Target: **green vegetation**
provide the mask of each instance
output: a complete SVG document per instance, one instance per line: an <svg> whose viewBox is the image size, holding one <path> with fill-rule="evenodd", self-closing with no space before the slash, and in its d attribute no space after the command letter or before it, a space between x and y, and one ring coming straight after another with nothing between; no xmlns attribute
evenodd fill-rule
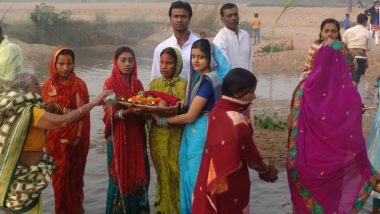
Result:
<svg viewBox="0 0 380 214"><path fill-rule="evenodd" d="M34 10L31 14L31 20L37 25L41 27L44 27L53 25L63 23L70 18L71 14L72 14L70 10L66 10L61 12L55 12L55 8L56 7L47 5L44 3L39 4L41 5L36 5L35 9Z"/></svg>
<svg viewBox="0 0 380 214"><path fill-rule="evenodd" d="M264 53L279 52L284 51L283 45L282 47L280 44L268 44L262 47L260 47L260 51Z"/></svg>
<svg viewBox="0 0 380 214"><path fill-rule="evenodd" d="M161 27L156 23L149 23L143 20L122 20L115 22L108 22L105 14L101 13L95 14L95 20L90 22L91 21L76 20L70 19L71 11L56 12L54 7L44 4L36 5L36 9L31 14L31 19L17 22L9 24L8 22L2 25L4 32L26 43L38 44L76 46L86 46L106 44L112 45L121 44L129 44L137 42L138 40L146 38L154 32L155 27Z"/></svg>
<svg viewBox="0 0 380 214"><path fill-rule="evenodd" d="M285 130L286 128L286 123L281 121L277 120L277 113L274 114L273 118L269 116L264 112L263 113L257 114L254 115L254 124L259 127L264 129L275 130Z"/></svg>

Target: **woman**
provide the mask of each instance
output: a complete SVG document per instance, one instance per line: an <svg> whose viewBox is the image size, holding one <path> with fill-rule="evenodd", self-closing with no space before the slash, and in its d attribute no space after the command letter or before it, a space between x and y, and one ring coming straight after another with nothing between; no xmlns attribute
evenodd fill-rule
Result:
<svg viewBox="0 0 380 214"><path fill-rule="evenodd" d="M104 106L104 110L105 114L103 120L105 124L105 136L107 140L107 157L109 173L109 182L108 187L106 213L149 213L148 195L149 173L149 163L147 157L146 146L145 121L139 114L137 110L132 108L127 109L115 108ZM116 96L127 99L138 94L138 92L143 90L142 84L137 77L137 66L135 56L132 49L123 46L117 49L114 56L114 65L111 76L104 82L104 89L111 89L115 92Z"/></svg>
<svg viewBox="0 0 380 214"><path fill-rule="evenodd" d="M42 206L41 193L48 185L53 170L55 166L53 159L42 151L45 144L45 130L58 129L63 128L85 117L94 106L102 103L102 99L109 93L107 91L103 92L92 101L64 115L60 115L46 112L43 108L42 101L40 96L41 88L39 83L35 75L27 72L20 72L15 75L10 83L11 90L0 94L0 113L1 117L0 124L1 135L0 140L0 144L8 146L2 146L0 154L1 161L0 166L0 198L1 202L0 207L4 207L13 212L22 213L42 213Z"/></svg>
<svg viewBox="0 0 380 214"><path fill-rule="evenodd" d="M55 207L56 214L64 214L68 213L79 214L84 213L83 205L84 195L83 189L84 185L83 179L89 146L90 138L90 118L88 114L83 119L65 128L49 131L46 142L46 150L54 159L56 163L56 168L53 173L52 182L54 191ZM63 48L58 48L52 56L50 63L50 78L42 85L42 97L45 102L54 108L54 113L59 114L64 114L69 111L75 110L89 101L89 97L86 83L74 74L75 57L74 53L71 49Z"/></svg>
<svg viewBox="0 0 380 214"><path fill-rule="evenodd" d="M185 124L180 147L179 161L180 169L180 212L183 214L191 213L191 199L199 168L204 145L206 136L208 118L208 114L211 110L216 102L221 96L221 81L229 70L230 66L227 60L219 49L209 43L208 39L200 39L193 43L191 50L191 64L190 81L188 85L186 105L188 111L184 114L166 118L154 116L157 122L157 125L166 127L168 124L173 125ZM216 71L211 69L212 60L216 60L217 66ZM213 51L213 55L211 55L211 48Z"/></svg>
<svg viewBox="0 0 380 214"><path fill-rule="evenodd" d="M372 124L370 132L368 137L367 144L368 156L375 170L378 171L380 170L380 151L379 147L380 143L380 107L379 102L376 114L372 122ZM376 193L375 195L374 193L373 203L373 207L372 214L376 214L380 213L380 194ZM376 85L378 92L377 97L378 95L378 101L380 100L380 76L377 80L377 85Z"/></svg>
<svg viewBox="0 0 380 214"><path fill-rule="evenodd" d="M360 95L352 83L350 74L347 68L346 58L342 52L342 44L337 41L327 41L319 50L315 58L311 75L296 90L293 95L291 117L290 115L289 148L287 162L288 179L294 213L357 213L364 205L375 185L379 176L371 167L366 151L364 138L362 132L362 105Z"/></svg>
<svg viewBox="0 0 380 214"><path fill-rule="evenodd" d="M248 166L258 171L259 177L263 180L269 182L274 182L277 178L278 171L272 165L268 165L264 163L253 141L253 131L250 119L244 113L255 98L255 92L257 81L256 77L249 71L241 68L234 68L226 76L223 82L222 89L222 99L218 101L209 116L214 119L209 120L205 147L197 181L194 191L194 200L192 206L192 213L210 214L215 213L249 213L250 184L250 180L248 172Z"/></svg>
<svg viewBox="0 0 380 214"><path fill-rule="evenodd" d="M329 39L341 41L340 26L339 22L337 20L330 18L329 18L322 21L320 27L319 39L315 41L314 42L309 49L307 57L305 63L304 67L303 72L301 75L301 80L303 80L307 78L307 77L311 72L313 68L313 63L316 55L319 49L325 41ZM346 56L350 57L350 60L348 64L350 72L354 72L356 69L356 60L354 60L354 56L350 53Z"/></svg>
<svg viewBox="0 0 380 214"><path fill-rule="evenodd" d="M178 160L179 146L183 127L179 126L159 127L153 123L149 132L150 153L157 174L156 197L154 208L154 213L179 213L179 173ZM150 83L150 90L152 90L166 93L183 101L185 100L186 86L186 80L182 79L179 75L182 69L182 56L178 49L168 47L163 50L160 55L160 71L162 76L154 80Z"/></svg>

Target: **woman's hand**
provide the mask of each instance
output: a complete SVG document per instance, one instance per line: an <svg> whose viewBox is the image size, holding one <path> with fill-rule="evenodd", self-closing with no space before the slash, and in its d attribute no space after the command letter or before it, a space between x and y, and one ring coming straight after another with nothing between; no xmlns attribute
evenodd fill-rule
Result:
<svg viewBox="0 0 380 214"><path fill-rule="evenodd" d="M150 117L152 118L157 122L159 118L160 117L156 114L152 113L150 113Z"/></svg>
<svg viewBox="0 0 380 214"><path fill-rule="evenodd" d="M278 171L273 164L267 164L266 167L267 167L265 171L263 172L258 172L259 176L260 179L267 182L275 182L278 178Z"/></svg>
<svg viewBox="0 0 380 214"><path fill-rule="evenodd" d="M107 97L106 96L110 95L112 92L113 94L113 90L109 89L105 89L107 90L104 90L96 97L90 102L92 102L96 105L102 105L106 102L103 100Z"/></svg>
<svg viewBox="0 0 380 214"><path fill-rule="evenodd" d="M57 114L58 112L58 105L54 103L48 103L44 105L43 108L48 112Z"/></svg>

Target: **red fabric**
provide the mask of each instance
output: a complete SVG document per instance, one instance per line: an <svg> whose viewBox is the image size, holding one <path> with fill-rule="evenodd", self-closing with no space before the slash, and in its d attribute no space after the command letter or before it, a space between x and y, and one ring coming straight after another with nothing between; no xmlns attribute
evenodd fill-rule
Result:
<svg viewBox="0 0 380 214"><path fill-rule="evenodd" d="M155 97L159 97L166 101L167 104L171 106L173 106L177 105L177 102L181 100L173 96L166 93L152 90L149 91L145 91L144 93L144 97L145 96L151 95Z"/></svg>
<svg viewBox="0 0 380 214"><path fill-rule="evenodd" d="M144 150L145 136L144 121L139 117L130 113L125 120L113 120L113 138L114 152L110 174L118 184L122 194L126 196L130 193L132 193L148 182L148 178L145 166ZM133 69L130 87L128 87L119 70L116 57L114 57L114 65L111 76L105 81L104 88L107 89L113 89L117 96L120 96L127 99L138 94L139 91L143 91L143 85L137 77L137 66L136 61ZM105 124L105 137L108 138L111 136L111 126L112 116L118 109L113 108L112 111L105 104L104 108L105 114L103 120ZM125 46L125 52L132 52L132 50Z"/></svg>
<svg viewBox="0 0 380 214"><path fill-rule="evenodd" d="M84 199L84 195L83 188L84 184L83 179L89 146L90 138L90 118L88 113L82 120L82 130L80 139L78 145L71 145L76 139L80 121L61 129L51 130L48 133L46 143L46 150L55 160L57 165L52 177L55 199L55 203L56 213L83 213L82 203ZM85 103L89 103L89 97L87 87L84 81L77 77L73 71L66 84L64 85L58 82L58 74L55 66L58 54L66 48L59 48L54 53L51 59L49 68L50 72L50 78L42 85L42 97L46 103L55 103L61 106L72 110L78 108L75 97L79 95L80 99ZM68 140L68 143L61 143L62 138Z"/></svg>
<svg viewBox="0 0 380 214"><path fill-rule="evenodd" d="M243 113L247 108L249 104L240 104L234 101L229 100L224 97L215 105L209 116L209 122L205 147L197 180L194 190L194 200L192 206L192 214L199 214L226 213L248 213L250 188L250 181L248 171L247 163L258 164L263 161L253 141L253 130L250 121ZM227 133L221 130L229 130Z"/></svg>

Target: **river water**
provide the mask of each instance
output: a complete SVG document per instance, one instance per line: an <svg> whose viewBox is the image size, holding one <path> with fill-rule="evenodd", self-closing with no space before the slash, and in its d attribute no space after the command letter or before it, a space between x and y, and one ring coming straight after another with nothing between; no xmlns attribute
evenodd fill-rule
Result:
<svg viewBox="0 0 380 214"><path fill-rule="evenodd" d="M84 207L87 213L93 214L104 213L105 209L108 178L106 166L105 141L103 138L103 125L102 121L103 111L101 107L95 107L91 113L91 145L88 158L85 175L85 196ZM254 102L253 106L256 112L264 112L270 115L278 114L280 119L285 119L288 113L291 94L298 81L299 76L292 76L279 74L267 75L259 73L257 76L259 81L256 92L257 98ZM281 214L286 213L291 213L291 206L286 174L283 168L279 175L279 180L274 184L270 184L259 181L258 177L251 171L252 186L251 191L250 209L251 213L277 213ZM111 73L113 64L112 55L107 56L83 57L80 61L80 55L87 55L92 56L92 53L83 51L85 52L77 52L77 61L75 70L78 76L86 82L90 93L90 97L94 97L101 91L104 81ZM138 57L138 75L145 88L148 88L148 84L150 79L151 66L152 60L148 57ZM376 91L371 85L369 80L364 79L360 85L359 90L363 97L364 102L370 104L376 101L375 97ZM54 213L54 198L51 186L43 192L44 213ZM26 69L35 71L41 81L45 80L48 76L47 66L42 65L30 67L26 66ZM153 167L151 164L151 178L149 190L149 196L151 207L154 202L156 175ZM362 213L368 213L371 206L371 199L370 201Z"/></svg>

